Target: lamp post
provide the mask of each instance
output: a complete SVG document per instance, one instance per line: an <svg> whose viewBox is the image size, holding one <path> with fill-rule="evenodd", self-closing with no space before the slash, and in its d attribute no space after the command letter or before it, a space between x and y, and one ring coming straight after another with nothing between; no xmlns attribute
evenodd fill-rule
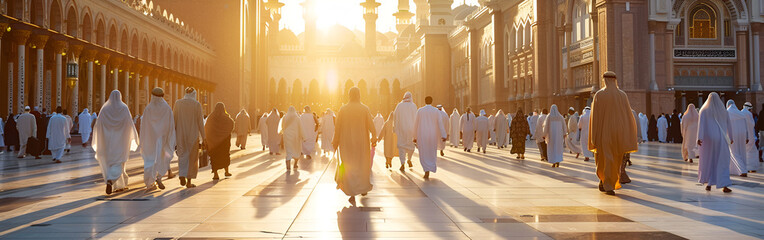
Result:
<svg viewBox="0 0 764 240"><path fill-rule="evenodd" d="M70 60L66 65L66 83L69 88L71 90L70 94L68 94L69 101L66 101L70 104L74 104L73 100L74 91L76 91L76 89L75 89L78 85L79 66L77 62L73 60Z"/></svg>

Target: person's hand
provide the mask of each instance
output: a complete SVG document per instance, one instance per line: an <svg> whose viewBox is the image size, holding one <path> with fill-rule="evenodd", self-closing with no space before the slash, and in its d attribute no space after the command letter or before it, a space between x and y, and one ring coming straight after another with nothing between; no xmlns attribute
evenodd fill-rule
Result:
<svg viewBox="0 0 764 240"><path fill-rule="evenodd" d="M702 140L698 139L700 140L697 140L698 147L699 146L703 145L702 144Z"/></svg>
<svg viewBox="0 0 764 240"><path fill-rule="evenodd" d="M442 138L442 142L446 142L447 140L447 138Z"/></svg>
<svg viewBox="0 0 764 240"><path fill-rule="evenodd" d="M373 141L372 141L371 145L372 147L376 147L377 143Z"/></svg>
<svg viewBox="0 0 764 240"><path fill-rule="evenodd" d="M413 142L416 143L417 143L417 139L413 139Z"/></svg>
<svg viewBox="0 0 764 240"><path fill-rule="evenodd" d="M749 142L748 138L747 140L746 138L746 144L750 143Z"/></svg>
<svg viewBox="0 0 764 240"><path fill-rule="evenodd" d="M733 144L734 142L734 140L730 140L730 144Z"/></svg>

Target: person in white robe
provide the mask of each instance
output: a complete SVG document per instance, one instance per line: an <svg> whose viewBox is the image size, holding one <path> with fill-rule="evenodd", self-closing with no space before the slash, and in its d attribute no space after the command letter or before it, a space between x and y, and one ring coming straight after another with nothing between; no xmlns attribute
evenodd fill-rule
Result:
<svg viewBox="0 0 764 240"><path fill-rule="evenodd" d="M29 106L25 106L24 113L19 115L16 120L16 127L18 131L19 137L19 141L20 145L18 153L18 158L22 158L26 157L28 138L37 136L37 124L35 116L30 113L31 109ZM40 159L40 156L35 156L35 159ZM40 127L45 127L44 125Z"/></svg>
<svg viewBox="0 0 764 240"><path fill-rule="evenodd" d="M142 144L141 151L141 155L144 161L144 183L148 192L157 188L166 189L161 180L169 168L171 160L174 156L175 143L176 139L174 117L172 109L164 99L164 91L160 88L154 88L151 92L151 99L148 105L144 109L142 117L145 124L140 130L139 139Z"/></svg>
<svg viewBox="0 0 764 240"><path fill-rule="evenodd" d="M1 116L0 119L0 152L1 154L3 149L8 150L10 149L4 149L6 148L4 138L4 124L5 124Z"/></svg>
<svg viewBox="0 0 764 240"><path fill-rule="evenodd" d="M579 133L578 126L579 114L571 107L569 110L570 115L567 124L567 136L565 139L565 144L570 151L571 152L576 154L576 158L580 157L581 150L581 146L579 140Z"/></svg>
<svg viewBox="0 0 764 240"><path fill-rule="evenodd" d="M478 148L478 152L482 150L485 155L486 152L486 147L487 147L490 135L490 128L489 119L485 116L486 114L485 110L481 109L479 114L481 115L475 119L475 129Z"/></svg>
<svg viewBox="0 0 764 240"><path fill-rule="evenodd" d="M419 151L419 159L425 173L423 178L428 180L430 172L436 172L437 168L437 150L440 143L447 141L447 136L446 127L444 121L449 118L442 116L447 114L441 110L439 110L431 105L433 101L432 97L428 96L424 99L426 105L419 109L416 114L415 121L414 130L416 134L414 140Z"/></svg>
<svg viewBox="0 0 764 240"><path fill-rule="evenodd" d="M85 147L87 142L89 141L92 130L91 126L93 120L87 108L85 108L82 113L78 116L78 132L81 136L82 140L82 146Z"/></svg>
<svg viewBox="0 0 764 240"><path fill-rule="evenodd" d="M200 139L204 148L206 144L206 137L202 107L200 103L196 100L197 94L196 90L191 87L185 88L185 94L183 98L175 101L173 111L176 139L176 154L178 158L179 174L180 185L189 188L196 187L190 182L197 177L199 165L199 161L209 162L209 159L199 159Z"/></svg>
<svg viewBox="0 0 764 240"><path fill-rule="evenodd" d="M748 132L749 140L746 145L746 165L748 172L756 172L759 167L759 154L758 149L756 146L756 141L755 122L752 111L753 105L749 102L745 102L742 111L746 116L746 131Z"/></svg>
<svg viewBox="0 0 764 240"><path fill-rule="evenodd" d="M541 157L541 161L548 161L547 150L547 146L546 141L543 136L543 126L548 115L548 110L543 108L541 115L538 116L536 126L532 131L539 149Z"/></svg>
<svg viewBox="0 0 764 240"><path fill-rule="evenodd" d="M302 133L302 155L305 155L307 159L312 159L312 157L316 151L316 142L318 135L318 126L315 119L313 114L309 106L304 106L304 113L301 115L299 120L300 122Z"/></svg>
<svg viewBox="0 0 764 240"><path fill-rule="evenodd" d="M506 114L507 120L507 130L508 132L506 136L506 143L507 143L505 147L512 143L511 140L511 132L510 134L511 129L512 121L514 117L513 116L511 113L507 113L509 114Z"/></svg>
<svg viewBox="0 0 764 240"><path fill-rule="evenodd" d="M682 117L681 124L681 134L683 139L682 146L682 154L684 161L688 161L692 163L694 158L698 157L698 149L697 142L698 138L699 114L694 104L689 104L685 112Z"/></svg>
<svg viewBox="0 0 764 240"><path fill-rule="evenodd" d="M701 108L699 115L698 134L699 157L698 178L698 182L702 184L707 184L705 189L710 192L711 186L716 185L717 188L723 188L723 192L732 192L728 187L732 184L730 177L730 167L731 153L729 149L729 145L733 144L734 137L732 130L732 122L729 114L717 93L711 92L706 101Z"/></svg>
<svg viewBox="0 0 764 240"><path fill-rule="evenodd" d="M377 135L379 135L380 132L384 124L385 120L383 116L378 112L376 116L374 117L373 121Z"/></svg>
<svg viewBox="0 0 764 240"><path fill-rule="evenodd" d="M272 112L269 115L266 122L268 129L267 133L268 137L268 147L270 156L271 155L275 154L280 156L281 140L281 136L279 133L281 118L280 114L276 108L273 108Z"/></svg>
<svg viewBox="0 0 764 240"><path fill-rule="evenodd" d="M589 122L590 118L590 107L586 106L583 111L583 113L579 119L578 126L580 134L579 142L581 143L582 154L584 155L584 161L589 161L595 155L589 149L588 145L589 141L589 130L590 126Z"/></svg>
<svg viewBox="0 0 764 240"><path fill-rule="evenodd" d="M129 157L130 151L136 150L139 143L138 134L131 117L131 113L126 104L122 101L122 97L120 91L114 90L107 101L102 107L100 111L100 116L94 128L92 139L92 146L95 151L95 158L98 162L102 170L102 175L106 182L106 194L111 194L112 190L121 191L127 188L128 180L128 176L125 170L125 165Z"/></svg>
<svg viewBox="0 0 764 240"><path fill-rule="evenodd" d="M236 135L236 141L235 145L242 150L246 149L247 141L248 136L252 128L250 121L250 117L248 113L244 108L235 116L234 132Z"/></svg>
<svg viewBox="0 0 764 240"><path fill-rule="evenodd" d="M409 167L413 167L411 160L413 156L415 146L413 142L414 134L414 121L416 117L417 106L413 102L412 94L409 92L405 92L403 99L396 107L394 111L394 119L395 119L393 128L397 137L399 154L399 158L401 162L401 171L405 170L404 164L408 162Z"/></svg>
<svg viewBox="0 0 764 240"><path fill-rule="evenodd" d="M639 121L642 139L643 142L647 142L648 140L648 133L647 135L648 129L648 125L649 121L648 117L644 114L643 113L639 113L640 119L640 121Z"/></svg>
<svg viewBox="0 0 764 240"><path fill-rule="evenodd" d="M329 155L335 151L332 144L332 139L334 135L335 131L335 114L331 109L327 109L321 119L320 125L321 131L321 147L324 154Z"/></svg>
<svg viewBox="0 0 764 240"><path fill-rule="evenodd" d="M495 134L495 116L493 115L488 115L487 118L488 116L489 127L488 125L489 131L489 136L488 143L489 145L493 145L496 143Z"/></svg>
<svg viewBox="0 0 764 240"><path fill-rule="evenodd" d="M263 114L259 120L258 125L258 129L260 134L262 149L262 151L265 151L267 146L268 146L268 130L267 123L268 113L263 113Z"/></svg>
<svg viewBox="0 0 764 240"><path fill-rule="evenodd" d="M470 153L474 143L475 138L476 116L471 112L471 108L468 107L465 112L461 117L460 123L460 127L462 142L465 151Z"/></svg>
<svg viewBox="0 0 764 240"><path fill-rule="evenodd" d="M285 161L287 170L291 169L290 161L294 159L294 168L298 168L298 162L301 157L302 150L303 136L302 124L300 122L300 117L293 106L290 106L286 114L282 119L281 126L282 126L281 133L283 137L285 153Z"/></svg>
<svg viewBox="0 0 764 240"><path fill-rule="evenodd" d="M746 151L746 145L752 137L748 135L750 131L747 131L748 126L746 120L747 116L736 107L734 100L728 100L727 105L727 110L729 114L732 128L730 128L733 137L732 142L729 146L732 158L730 164L730 173L743 177L747 177L747 171L746 160L747 156Z"/></svg>
<svg viewBox="0 0 764 240"><path fill-rule="evenodd" d="M557 106L553 104L550 109L549 114L544 118L544 122L542 125L542 131L540 136L545 140L547 153L547 159L549 163L552 163L552 167L559 167L559 163L563 161L564 144L567 131L567 125L563 116L559 112Z"/></svg>
<svg viewBox="0 0 764 240"><path fill-rule="evenodd" d="M460 123L461 117L457 109L455 108L454 108L451 115L450 114L449 133L449 142L452 147L458 147L460 143Z"/></svg>
<svg viewBox="0 0 764 240"><path fill-rule="evenodd" d="M74 126L74 123L72 117L68 115L67 110L64 109L60 114L65 117L65 118L67 121L68 130L67 131L71 133L72 130ZM69 141L68 140L65 144L65 150L68 154L70 152L71 148L71 142Z"/></svg>
<svg viewBox="0 0 764 240"><path fill-rule="evenodd" d="M500 109L494 117L494 128L497 148L501 149L507 146L507 137L509 130L507 115Z"/></svg>
<svg viewBox="0 0 764 240"><path fill-rule="evenodd" d="M450 126L450 120L449 116L445 111L442 106L443 105L437 105L437 109L439 110L446 133L447 137L448 137ZM446 141L438 141L438 150L440 151L440 155L444 157L444 150L446 146Z"/></svg>
<svg viewBox="0 0 764 240"><path fill-rule="evenodd" d="M531 130L530 139L536 139L536 132L535 132L538 126L540 116L536 110L535 112L534 110L533 115L529 116L529 125Z"/></svg>
<svg viewBox="0 0 764 240"><path fill-rule="evenodd" d="M48 140L48 144L47 149L51 151L52 156L55 163L61 163L61 158L63 157L66 144L71 138L70 133L71 132L67 131L69 126L67 121L65 117L61 115L62 111L61 107L57 107L55 112L50 118L48 124L46 133L46 137Z"/></svg>
<svg viewBox="0 0 764 240"><path fill-rule="evenodd" d="M666 115L662 115L658 118L657 123L657 125L659 142L664 143L666 143L668 124L668 122L665 116Z"/></svg>

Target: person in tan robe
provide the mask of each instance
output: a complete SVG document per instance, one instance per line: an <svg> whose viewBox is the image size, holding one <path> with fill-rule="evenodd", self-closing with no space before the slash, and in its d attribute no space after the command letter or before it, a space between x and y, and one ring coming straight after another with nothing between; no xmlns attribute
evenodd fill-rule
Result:
<svg viewBox="0 0 764 240"><path fill-rule="evenodd" d="M618 88L615 73L608 71L603 74L605 82L605 87L596 93L593 100L590 119L589 138L588 149L595 153L596 167L597 176L600 180L599 189L609 195L615 195L614 190L621 188L619 181L621 173L622 162L625 154L637 151L637 129L635 120L631 112L631 106L626 94Z"/></svg>
<svg viewBox="0 0 764 240"><path fill-rule="evenodd" d="M226 111L225 106L222 102L218 102L212 112L207 119L204 129L205 129L205 133L212 172L214 173L213 180L219 180L218 169L224 169L226 178L232 176L229 171L230 159L231 136L234 129L234 121Z"/></svg>
<svg viewBox="0 0 764 240"><path fill-rule="evenodd" d="M196 178L198 171L198 160L199 138L204 142L205 136L202 107L196 99L197 92L194 88L189 87L185 89L186 94L183 99L176 100L173 111L176 134L176 153L178 157L180 184L189 188L195 187L190 180Z"/></svg>
<svg viewBox="0 0 764 240"><path fill-rule="evenodd" d="M242 109L237 115L236 114L234 131L236 134L236 146L243 150L246 148L247 138L249 134L252 129L250 122L250 117L246 110Z"/></svg>
<svg viewBox="0 0 764 240"><path fill-rule="evenodd" d="M388 117L381 130L377 142L384 139L384 155L386 159L386 165L385 163L386 168L392 168L392 160L398 152L397 147L397 139L395 133L393 129L393 121L394 123L393 113L391 112Z"/></svg>
<svg viewBox="0 0 764 240"><path fill-rule="evenodd" d="M349 89L349 102L340 108L336 121L336 129L332 143L334 148L338 150L341 162L334 177L337 184L337 188L342 190L346 195L351 197L347 200L352 204L355 204L355 195L366 195L373 187L370 181L372 163L371 154L371 148L376 146L376 133L374 124L368 107L360 102L360 90L356 87Z"/></svg>

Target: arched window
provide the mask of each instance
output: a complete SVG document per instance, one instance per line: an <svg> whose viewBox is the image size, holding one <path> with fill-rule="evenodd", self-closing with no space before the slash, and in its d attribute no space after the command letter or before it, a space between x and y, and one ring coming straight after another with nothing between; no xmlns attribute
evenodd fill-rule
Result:
<svg viewBox="0 0 764 240"><path fill-rule="evenodd" d="M690 38L703 39L717 39L717 17L716 13L713 8L705 4L701 3L691 10L689 16L690 21L689 26Z"/></svg>
<svg viewBox="0 0 764 240"><path fill-rule="evenodd" d="M573 13L573 19L572 40L575 42L591 37L590 30L589 22L590 20L590 16L588 10L588 4L585 2L578 2L574 8Z"/></svg>

